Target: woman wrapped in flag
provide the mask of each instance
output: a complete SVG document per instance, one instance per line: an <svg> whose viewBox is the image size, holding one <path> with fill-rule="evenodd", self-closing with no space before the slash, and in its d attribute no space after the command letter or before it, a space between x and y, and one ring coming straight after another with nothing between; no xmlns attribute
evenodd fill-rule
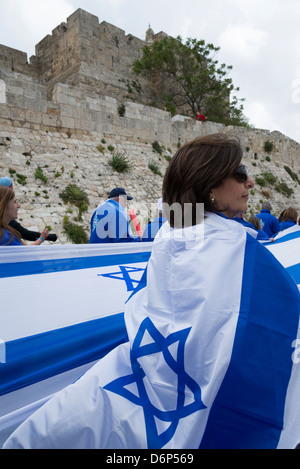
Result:
<svg viewBox="0 0 300 469"><path fill-rule="evenodd" d="M128 341L114 349L77 381L60 392L24 422L6 441L4 448L165 448L295 448L300 441L300 369L294 357L299 338L300 296L295 281L269 251L255 239L256 231L246 228L232 220L238 213L246 211L249 193L254 184L242 159L242 150L238 140L222 134L213 134L198 138L181 146L171 160L163 181L163 211L168 221L162 226L155 239L146 274L127 302L125 313Z"/></svg>

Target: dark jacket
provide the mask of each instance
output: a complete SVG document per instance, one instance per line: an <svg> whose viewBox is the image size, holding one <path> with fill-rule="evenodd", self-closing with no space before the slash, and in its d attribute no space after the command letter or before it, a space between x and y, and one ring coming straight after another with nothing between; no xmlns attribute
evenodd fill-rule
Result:
<svg viewBox="0 0 300 469"><path fill-rule="evenodd" d="M28 230L15 220L12 220L9 224L9 225L20 233L22 239L30 241L35 241L40 237L41 233L39 232L32 231ZM47 238L47 241L56 241L57 239L57 235L53 233L54 234L49 234Z"/></svg>

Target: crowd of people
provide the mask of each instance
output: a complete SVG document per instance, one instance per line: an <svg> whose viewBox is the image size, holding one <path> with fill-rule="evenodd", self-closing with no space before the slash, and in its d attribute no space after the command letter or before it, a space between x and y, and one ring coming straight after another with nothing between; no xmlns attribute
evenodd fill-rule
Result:
<svg viewBox="0 0 300 469"><path fill-rule="evenodd" d="M130 225L130 218L127 213L127 203L134 198L128 195L124 188L116 187L109 194L108 199L97 207L92 216L90 223L91 234L88 243L117 243L153 241L157 233L166 220L163 211L163 199L159 198L157 202L157 217L149 221L142 235L133 235ZM25 228L17 221L19 205L16 199L11 178L3 176L0 180L0 245L26 245L25 241L31 241L31 245L41 245L45 240L54 242L58 239L56 233L49 233L47 226L40 232L29 230ZM300 218L296 208L288 207L282 211L278 218L271 213L272 209L270 202L266 201L262 203L261 212L250 216L246 221L245 216L247 209L239 213L229 217L248 228L253 229L256 234L256 239L260 241L269 241L274 242L277 235L286 229L300 223ZM250 183L252 188L254 184L253 180L240 170L239 177ZM216 212L224 216L224 211L220 210ZM244 164L239 168L247 168Z"/></svg>
<svg viewBox="0 0 300 469"><path fill-rule="evenodd" d="M244 214L240 214L239 217L236 217L233 219L253 229L258 233L256 239L261 240L267 240L274 242L277 235L281 232L299 223L300 225L300 219L298 213L296 209L292 207L288 207L284 210L283 210L278 218L270 212L273 210L271 204L267 201L262 203L261 211L255 215L251 215L247 222L244 218Z"/></svg>

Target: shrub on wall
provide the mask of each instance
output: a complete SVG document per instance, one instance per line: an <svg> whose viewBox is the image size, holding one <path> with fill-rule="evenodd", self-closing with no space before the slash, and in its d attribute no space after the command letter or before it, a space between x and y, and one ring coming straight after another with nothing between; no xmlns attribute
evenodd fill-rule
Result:
<svg viewBox="0 0 300 469"><path fill-rule="evenodd" d="M132 166L129 161L125 153L115 152L112 156L110 160L108 162L111 167L116 171L120 173L128 172L131 168Z"/></svg>
<svg viewBox="0 0 300 469"><path fill-rule="evenodd" d="M126 109L124 104L120 104L118 108L118 113L120 117L124 117L126 112Z"/></svg>
<svg viewBox="0 0 300 469"><path fill-rule="evenodd" d="M267 140L266 142L265 140L264 147L264 151L268 153L270 153L274 148L274 144L271 142Z"/></svg>
<svg viewBox="0 0 300 469"><path fill-rule="evenodd" d="M79 225L73 223L67 222L68 223L64 223L63 227L69 241L70 241L74 244L87 244L89 243L89 239L83 227Z"/></svg>
<svg viewBox="0 0 300 469"><path fill-rule="evenodd" d="M41 166L38 166L34 173L35 179L39 179L43 181L45 184L48 180L48 178L44 175L43 170L39 167Z"/></svg>
<svg viewBox="0 0 300 469"><path fill-rule="evenodd" d="M288 173L292 179L300 184L300 181L297 175L290 167L286 166L284 166L284 168Z"/></svg>
<svg viewBox="0 0 300 469"><path fill-rule="evenodd" d="M276 183L275 190L280 193L281 193L287 197L289 197L294 193L293 189L289 188L285 182L283 181L277 184Z"/></svg>
<svg viewBox="0 0 300 469"><path fill-rule="evenodd" d="M78 219L80 222L82 219L82 212L87 211L89 202L87 194L80 188L75 184L71 184L66 187L62 193L59 193L59 197L66 203L69 203L76 206L79 210Z"/></svg>
<svg viewBox="0 0 300 469"><path fill-rule="evenodd" d="M152 161L150 162L149 162L148 166L151 171L155 174L161 176L162 176L162 174L159 168L158 164Z"/></svg>
<svg viewBox="0 0 300 469"><path fill-rule="evenodd" d="M99 145L98 144L97 149L100 153L104 154L105 149L106 148L102 146L104 145Z"/></svg>
<svg viewBox="0 0 300 469"><path fill-rule="evenodd" d="M16 173L17 181L17 182L22 185L26 185L26 182L27 176L22 175L22 174Z"/></svg>
<svg viewBox="0 0 300 469"><path fill-rule="evenodd" d="M162 149L160 145L157 141L155 141L152 143L152 147L154 151L160 154L162 154Z"/></svg>

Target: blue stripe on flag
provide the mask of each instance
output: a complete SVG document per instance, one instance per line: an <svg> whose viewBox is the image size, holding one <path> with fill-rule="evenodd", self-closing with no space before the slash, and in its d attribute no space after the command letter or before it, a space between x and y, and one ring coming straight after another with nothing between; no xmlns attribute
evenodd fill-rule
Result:
<svg viewBox="0 0 300 469"><path fill-rule="evenodd" d="M6 343L6 363L0 365L0 396L48 378L55 375L101 358L112 349L118 345L128 340L123 313L114 315L35 335L11 341Z"/></svg>
<svg viewBox="0 0 300 469"><path fill-rule="evenodd" d="M299 319L300 297L294 282L271 254L247 234L240 310L230 364L212 407L201 443L200 448L241 449L269 449L276 448L282 431L286 394L292 367L292 341L296 338ZM287 296L288 291L292 292Z"/></svg>
<svg viewBox="0 0 300 469"><path fill-rule="evenodd" d="M298 230L291 233L281 237L277 239L275 239L275 243L276 245L280 243L286 242L300 237L300 230ZM274 245L274 242L267 242L269 243L264 243L264 246L269 245Z"/></svg>
<svg viewBox="0 0 300 469"><path fill-rule="evenodd" d="M98 267L103 267L107 266L133 263L148 262L151 252L142 252L140 253L97 256L85 257L76 257L74 258L41 260L24 262L6 263L0 263L0 278L12 277L45 273L58 272L83 269L88 269Z"/></svg>
<svg viewBox="0 0 300 469"><path fill-rule="evenodd" d="M298 264L291 266L286 268L286 269L289 273L294 279L297 285L298 284L299 286L300 282L300 264Z"/></svg>

